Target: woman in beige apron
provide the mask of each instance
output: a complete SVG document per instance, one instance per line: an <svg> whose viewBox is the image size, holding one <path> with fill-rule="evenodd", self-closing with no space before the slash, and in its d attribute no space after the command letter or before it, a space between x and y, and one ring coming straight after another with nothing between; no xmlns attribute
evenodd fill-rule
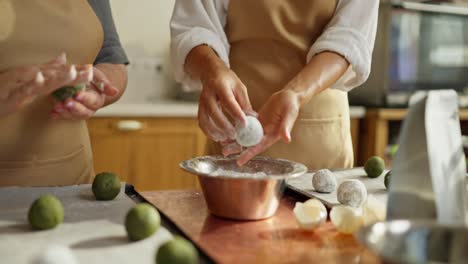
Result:
<svg viewBox="0 0 468 264"><path fill-rule="evenodd" d="M242 153L238 162L240 166L259 153L270 156L289 159L306 164L310 169L351 167L353 163L347 91L363 82L369 74L371 54L375 35L378 1L372 0L231 0L206 1L180 0L176 4L171 24L173 61L176 66L176 79L193 88L202 87L199 108L200 126L212 141L208 145L208 154L231 154L237 151L230 142L234 135L233 124L229 121L245 122L245 113L257 112L265 132L262 142ZM221 151L222 144L226 148Z"/></svg>
<svg viewBox="0 0 468 264"><path fill-rule="evenodd" d="M90 142L85 119L92 115L97 109L116 100L124 90L126 79L124 63L102 63L96 64L98 55L103 50L103 26L87 0L0 0L0 81L0 93L2 97L0 103L0 177L0 186L48 186L90 183L94 175ZM63 103L54 102L49 94L62 86L77 84L86 83L90 89ZM63 52L56 60L49 61ZM104 89L97 91L96 86Z"/></svg>

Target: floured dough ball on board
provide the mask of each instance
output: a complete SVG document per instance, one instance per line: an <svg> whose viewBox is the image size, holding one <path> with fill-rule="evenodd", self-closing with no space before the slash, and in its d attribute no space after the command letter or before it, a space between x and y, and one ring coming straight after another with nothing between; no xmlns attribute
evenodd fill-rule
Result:
<svg viewBox="0 0 468 264"><path fill-rule="evenodd" d="M263 128L261 124L257 118L252 116L248 116L246 117L247 123L246 127L242 127L240 124L236 125L236 142L240 145L244 147L249 147L257 145L262 140L263 134L264 133Z"/></svg>
<svg viewBox="0 0 468 264"><path fill-rule="evenodd" d="M79 264L75 256L69 247L61 245L50 245L38 255L33 260L32 264Z"/></svg>
<svg viewBox="0 0 468 264"><path fill-rule="evenodd" d="M341 183L338 188L337 193L337 198L340 203L344 205L355 207L359 207L366 201L367 197L367 190L365 186L361 181L354 179L350 180L346 180Z"/></svg>
<svg viewBox="0 0 468 264"><path fill-rule="evenodd" d="M312 180L312 184L314 188L317 192L326 193L330 193L336 190L337 184L336 177L334 173L327 169L322 169L314 173Z"/></svg>

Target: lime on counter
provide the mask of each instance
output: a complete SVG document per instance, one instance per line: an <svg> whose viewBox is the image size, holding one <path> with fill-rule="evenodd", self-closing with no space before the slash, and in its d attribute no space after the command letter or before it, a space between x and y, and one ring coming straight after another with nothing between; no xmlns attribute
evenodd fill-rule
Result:
<svg viewBox="0 0 468 264"><path fill-rule="evenodd" d="M390 185L392 171L391 170L387 172L384 179L384 184L387 190L389 187L389 183Z"/></svg>
<svg viewBox="0 0 468 264"><path fill-rule="evenodd" d="M48 195L43 195L33 202L29 210L28 215L28 219L30 224L33 228L42 230L46 229L50 229L55 227L63 222L64 216L64 210L61 202L55 196L46 194Z"/></svg>
<svg viewBox="0 0 468 264"><path fill-rule="evenodd" d="M114 173L108 172L104 172L96 175L93 181L92 186L92 190L97 200L112 200L119 194L121 187L120 181L118 177Z"/></svg>
<svg viewBox="0 0 468 264"><path fill-rule="evenodd" d="M198 263L198 253L195 247L188 241L181 237L176 236L174 239L167 242L162 245L159 249L156 255L156 264L194 264Z"/></svg>
<svg viewBox="0 0 468 264"><path fill-rule="evenodd" d="M396 153L398 150L398 146L397 144L393 144L390 148L390 149L389 153L390 157L394 157Z"/></svg>
<svg viewBox="0 0 468 264"><path fill-rule="evenodd" d="M160 216L158 212L155 208L150 205L145 203L142 203L137 205L130 209L126 216L125 222L125 226L129 240L136 241L144 239L150 236L158 230L160 226Z"/></svg>
<svg viewBox="0 0 468 264"><path fill-rule="evenodd" d="M374 156L367 160L367 161L365 164L364 169L367 174L370 178L376 178L380 176L384 171L385 167L385 163L383 159L377 156Z"/></svg>

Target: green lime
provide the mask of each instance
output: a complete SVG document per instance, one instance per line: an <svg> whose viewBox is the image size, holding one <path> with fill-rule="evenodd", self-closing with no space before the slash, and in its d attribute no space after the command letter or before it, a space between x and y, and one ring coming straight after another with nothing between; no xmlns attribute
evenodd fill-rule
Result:
<svg viewBox="0 0 468 264"><path fill-rule="evenodd" d="M61 202L55 196L46 194L48 195L43 195L34 201L29 210L28 215L28 219L31 226L36 229L50 229L55 227L63 222L64 216L64 210Z"/></svg>
<svg viewBox="0 0 468 264"><path fill-rule="evenodd" d="M374 156L367 160L364 167L365 171L370 178L376 178L378 177L384 172L385 164L383 159L377 156Z"/></svg>
<svg viewBox="0 0 468 264"><path fill-rule="evenodd" d="M394 156L398 150L398 146L397 144L393 144L390 148L389 155L390 153L390 157L394 157Z"/></svg>
<svg viewBox="0 0 468 264"><path fill-rule="evenodd" d="M130 209L126 216L125 223L127 234L130 240L135 241L141 240L146 238L150 236L157 231L160 226L160 216L158 212L155 208L150 205L145 203L142 203L137 205Z"/></svg>
<svg viewBox="0 0 468 264"><path fill-rule="evenodd" d="M194 246L188 241L181 237L176 236L173 240L171 240L163 244L159 249L156 255L156 264L194 264L198 263L198 252Z"/></svg>
<svg viewBox="0 0 468 264"><path fill-rule="evenodd" d="M113 200L119 193L121 188L121 184L119 179L114 173L108 172L103 172L96 175L93 181L92 186L92 190L97 200Z"/></svg>
<svg viewBox="0 0 468 264"><path fill-rule="evenodd" d="M390 185L392 171L391 170L387 172L384 179L384 184L387 190L389 187L389 183Z"/></svg>
<svg viewBox="0 0 468 264"><path fill-rule="evenodd" d="M65 101L66 99L74 97L78 92L83 90L87 87L86 86L85 84L78 84L74 86L65 86L53 92L52 94L55 99L59 101Z"/></svg>

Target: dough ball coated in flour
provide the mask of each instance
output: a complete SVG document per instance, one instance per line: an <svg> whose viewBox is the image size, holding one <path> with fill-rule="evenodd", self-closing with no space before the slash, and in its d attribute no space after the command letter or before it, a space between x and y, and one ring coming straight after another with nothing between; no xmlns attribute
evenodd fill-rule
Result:
<svg viewBox="0 0 468 264"><path fill-rule="evenodd" d="M315 190L318 192L326 193L330 193L336 190L337 186L337 184L336 177L334 173L327 169L321 169L314 173L312 180L312 184Z"/></svg>
<svg viewBox="0 0 468 264"><path fill-rule="evenodd" d="M346 180L341 183L338 188L337 193L337 199L341 204L353 207L360 207L366 201L367 197L367 190L365 186L361 181L354 179L350 180Z"/></svg>
<svg viewBox="0 0 468 264"><path fill-rule="evenodd" d="M263 128L261 124L257 118L252 116L247 116L247 127L242 127L239 123L236 127L236 140L238 144L244 147L249 147L257 145L262 140L263 134L264 133Z"/></svg>

